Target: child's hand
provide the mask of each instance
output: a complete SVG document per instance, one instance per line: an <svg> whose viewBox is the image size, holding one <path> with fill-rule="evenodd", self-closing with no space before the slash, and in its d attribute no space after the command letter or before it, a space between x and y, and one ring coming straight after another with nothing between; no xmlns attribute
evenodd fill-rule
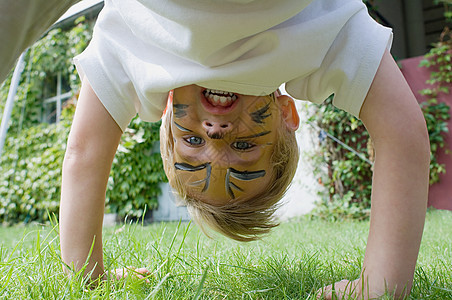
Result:
<svg viewBox="0 0 452 300"><path fill-rule="evenodd" d="M333 285L329 285L317 291L317 299L333 300L350 299L360 299L360 291L357 289L359 280L357 279L353 281L345 280L334 283L334 290ZM367 299L366 297L362 299Z"/></svg>
<svg viewBox="0 0 452 300"><path fill-rule="evenodd" d="M119 268L112 271L107 271L107 273L110 277L111 278L115 280L119 280L127 277L130 276L136 277L138 279L145 279L146 283L150 282L146 277L150 275L151 273L145 268L136 268L128 266L129 267Z"/></svg>

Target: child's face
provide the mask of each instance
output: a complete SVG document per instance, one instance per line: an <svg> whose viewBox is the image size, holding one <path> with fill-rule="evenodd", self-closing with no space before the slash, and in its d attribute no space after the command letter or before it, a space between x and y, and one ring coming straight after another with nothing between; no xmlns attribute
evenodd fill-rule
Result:
<svg viewBox="0 0 452 300"><path fill-rule="evenodd" d="M173 134L175 154L174 158L176 173L181 182L186 186L187 192L190 196L214 205L221 205L233 200L237 200L254 196L260 192L261 188L269 184L272 170L270 163L274 142L281 122L281 111L274 95L266 96L250 96L212 91L196 85L191 85L175 89L173 97L173 111L171 129Z"/></svg>

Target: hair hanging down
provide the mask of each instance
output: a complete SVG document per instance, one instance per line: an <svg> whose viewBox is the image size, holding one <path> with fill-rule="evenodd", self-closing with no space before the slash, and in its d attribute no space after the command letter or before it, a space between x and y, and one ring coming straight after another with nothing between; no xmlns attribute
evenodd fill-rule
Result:
<svg viewBox="0 0 452 300"><path fill-rule="evenodd" d="M201 201L187 195L185 187L178 178L174 164L174 148L173 135L171 130L172 112L172 106L170 102L162 119L162 124L160 128L160 147L164 168L170 184L177 193L181 202L180 205L185 205L194 221L208 237L207 226L216 231L235 240L243 242L257 240L263 235L268 233L270 229L279 225L274 216L279 202L286 192L292 181L298 164L299 153L294 131L285 130L285 126L279 126L279 129L271 158L271 163L273 167L272 174L269 185L259 194L253 198L229 203L221 206L212 205Z"/></svg>

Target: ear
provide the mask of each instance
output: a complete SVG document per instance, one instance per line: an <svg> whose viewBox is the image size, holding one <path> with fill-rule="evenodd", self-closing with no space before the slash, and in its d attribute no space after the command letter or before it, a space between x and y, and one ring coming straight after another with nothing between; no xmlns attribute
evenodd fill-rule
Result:
<svg viewBox="0 0 452 300"><path fill-rule="evenodd" d="M276 98L278 103L281 110L282 117L287 128L288 129L292 131L296 131L297 130L299 126L300 120L295 104L294 100L290 97L286 95L280 95Z"/></svg>

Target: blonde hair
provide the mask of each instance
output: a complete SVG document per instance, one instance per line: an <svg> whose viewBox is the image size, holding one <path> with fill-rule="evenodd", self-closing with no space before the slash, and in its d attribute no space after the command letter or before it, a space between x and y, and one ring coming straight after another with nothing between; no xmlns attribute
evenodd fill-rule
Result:
<svg viewBox="0 0 452 300"><path fill-rule="evenodd" d="M267 234L270 229L279 225L274 216L275 211L279 207L278 202L283 197L291 183L297 167L299 155L298 147L294 132L289 130L282 123L278 130L277 139L274 144L273 152L270 159L273 167L270 183L257 196L219 206L212 205L191 197L186 193L185 186L178 178L174 164L174 143L171 129L172 115L172 103L169 103L165 113L162 118L162 123L160 129L160 146L164 169L170 184L179 196L180 205L185 205L196 224L209 236L206 226L228 237L238 241L251 241L259 239L263 234Z"/></svg>

